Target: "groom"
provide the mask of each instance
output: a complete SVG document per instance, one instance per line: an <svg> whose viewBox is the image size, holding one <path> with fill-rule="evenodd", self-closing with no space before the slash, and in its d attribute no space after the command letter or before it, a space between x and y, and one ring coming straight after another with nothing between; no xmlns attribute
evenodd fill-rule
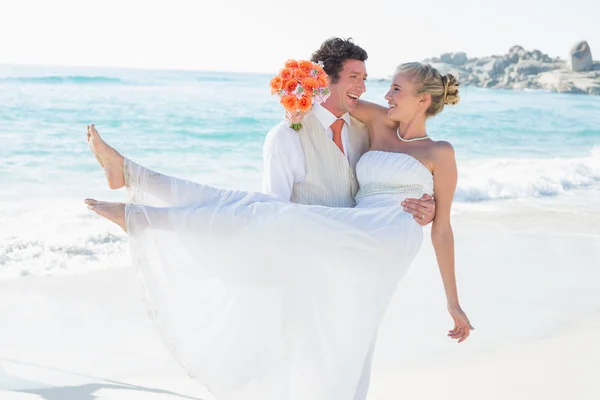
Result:
<svg viewBox="0 0 600 400"><path fill-rule="evenodd" d="M312 55L311 62L324 62L324 69L328 76L331 95L323 104L315 104L302 120L302 128L297 132L289 127L290 123L285 121L272 128L266 136L263 152L263 191L290 202L333 207L353 207L358 186L355 169L357 161L370 147L368 130L365 124L350 115L361 95L366 91L365 82L367 75L365 63L368 57L366 51L353 43L351 39L330 38ZM425 194L421 199L408 199L402 204L407 212L411 213L417 222L423 226L433 221L435 210L433 199ZM367 395L373 351L372 347L365 362L354 400L365 400Z"/></svg>

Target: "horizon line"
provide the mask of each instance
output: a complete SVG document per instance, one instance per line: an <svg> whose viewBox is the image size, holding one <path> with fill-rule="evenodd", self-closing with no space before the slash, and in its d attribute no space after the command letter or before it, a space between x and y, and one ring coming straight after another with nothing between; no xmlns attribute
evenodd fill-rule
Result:
<svg viewBox="0 0 600 400"><path fill-rule="evenodd" d="M196 67L169 67L147 66L129 66L107 65L72 64L48 63L43 64L37 63L26 63L4 62L0 61L0 67L38 67L75 68L92 69L125 70L163 71L168 72L192 72L215 73L248 74L272 76L280 71L267 72L263 71L249 71L231 70L225 69L221 70L209 69L204 69ZM391 75L390 73L389 76L379 76L381 75L369 76L370 80L375 79L388 79Z"/></svg>

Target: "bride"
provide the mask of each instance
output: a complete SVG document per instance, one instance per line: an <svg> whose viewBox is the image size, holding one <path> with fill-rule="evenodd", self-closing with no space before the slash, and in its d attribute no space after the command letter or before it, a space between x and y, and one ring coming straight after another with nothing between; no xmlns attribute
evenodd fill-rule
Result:
<svg viewBox="0 0 600 400"><path fill-rule="evenodd" d="M128 204L85 200L90 209L121 226L127 232L133 258L150 312L167 347L188 373L207 386L218 399L273 400L352 400L364 361L393 293L421 246L423 230L399 204L406 198L435 193L436 213L431 234L454 327L447 335L462 343L473 328L459 304L454 269L454 246L449 214L458 176L453 148L449 143L431 140L426 131L426 119L440 113L446 105L459 103L458 82L453 75L443 75L427 64L409 63L399 66L386 98L389 108L360 101L353 115L367 124L371 133L371 149L363 155L355 168L360 186L355 208L335 208L301 205L278 200L265 194L215 188L162 175L128 160L103 141L93 125L88 126L88 143L105 171L110 188L127 187Z"/></svg>

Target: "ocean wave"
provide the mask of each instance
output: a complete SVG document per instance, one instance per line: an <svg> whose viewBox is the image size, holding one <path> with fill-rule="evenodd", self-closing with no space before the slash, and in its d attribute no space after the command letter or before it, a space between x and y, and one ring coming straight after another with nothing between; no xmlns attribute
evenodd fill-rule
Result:
<svg viewBox="0 0 600 400"><path fill-rule="evenodd" d="M62 76L58 75L56 76L43 76L21 77L8 77L0 78L0 83L36 84L122 84L126 83L121 79L113 77L95 76L73 75L68 75Z"/></svg>
<svg viewBox="0 0 600 400"><path fill-rule="evenodd" d="M496 200L543 197L560 195L574 189L587 187L600 183L600 147L595 147L591 151L589 156L578 158L562 158L540 159L536 158L471 160L459 163L459 181L455 196L455 201L466 202L476 202L490 200Z"/></svg>

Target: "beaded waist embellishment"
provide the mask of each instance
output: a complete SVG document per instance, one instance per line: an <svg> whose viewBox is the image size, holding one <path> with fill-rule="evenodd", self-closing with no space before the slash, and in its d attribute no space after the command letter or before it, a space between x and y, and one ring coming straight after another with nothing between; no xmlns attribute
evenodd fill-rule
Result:
<svg viewBox="0 0 600 400"><path fill-rule="evenodd" d="M355 197L355 199L357 202L363 198L374 195L385 194L417 193L421 194L425 192L423 185L419 184L402 185L398 185L379 183L371 183L361 186Z"/></svg>

